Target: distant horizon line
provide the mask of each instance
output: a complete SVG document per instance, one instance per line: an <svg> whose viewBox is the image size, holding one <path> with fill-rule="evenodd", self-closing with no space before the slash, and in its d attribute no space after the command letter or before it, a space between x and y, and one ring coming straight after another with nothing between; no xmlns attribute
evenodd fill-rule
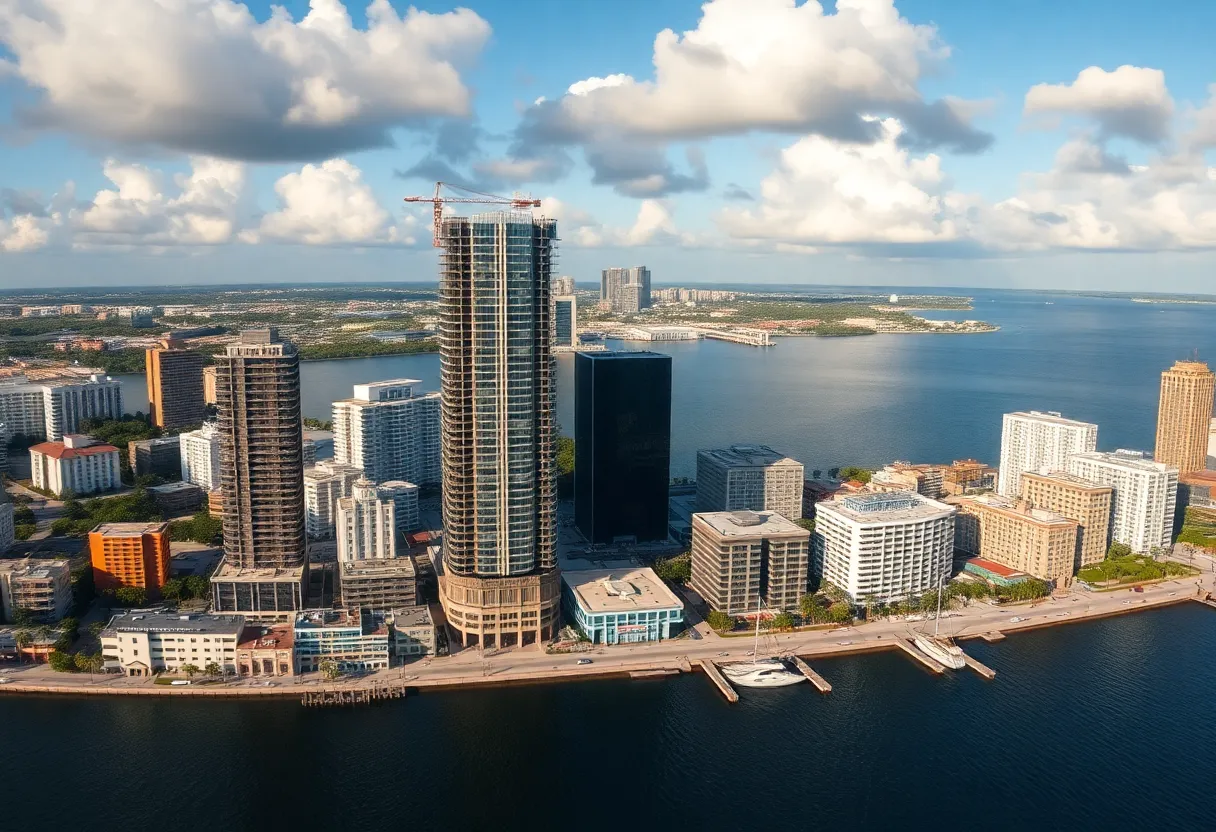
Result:
<svg viewBox="0 0 1216 832"><path fill-rule="evenodd" d="M1000 292L1046 294L1070 296L1180 299L1205 298L1216 299L1216 293L1193 292L1123 291L1092 289L1005 288L1001 287L814 283L794 283L748 284L713 282L652 283L652 289L686 288L765 293L775 293L789 288L839 290L859 293L865 290L881 290L880 293L901 294L922 290L930 290L943 295L972 292ZM287 281L201 284L163 285L112 285L101 287L86 285L71 285L37 288L32 287L0 289L0 297L90 292L95 294L137 292L152 294L170 294L175 292L247 289L310 289L356 287L390 288L397 287L438 287L438 280L348 281L294 283ZM595 281L583 280L582 285L594 285ZM579 286L580 282L577 278L574 285Z"/></svg>

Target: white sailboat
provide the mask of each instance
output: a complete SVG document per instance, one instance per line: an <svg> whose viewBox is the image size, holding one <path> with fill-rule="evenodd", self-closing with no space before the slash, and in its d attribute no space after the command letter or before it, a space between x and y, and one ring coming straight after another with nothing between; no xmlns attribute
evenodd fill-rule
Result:
<svg viewBox="0 0 1216 832"><path fill-rule="evenodd" d="M938 588L938 607L935 619L935 631L932 638L922 632L914 637L914 643L917 648L930 657L947 667L958 670L966 667L966 661L962 650L948 637L940 637L940 623L942 611L942 601L944 577L944 572Z"/></svg>
<svg viewBox="0 0 1216 832"><path fill-rule="evenodd" d="M760 659L759 653L760 613L761 607L758 601L756 621L755 643L752 655L752 661L719 666L723 675L733 683L743 687L760 688L783 687L804 681L804 676L789 671L781 660L777 658Z"/></svg>

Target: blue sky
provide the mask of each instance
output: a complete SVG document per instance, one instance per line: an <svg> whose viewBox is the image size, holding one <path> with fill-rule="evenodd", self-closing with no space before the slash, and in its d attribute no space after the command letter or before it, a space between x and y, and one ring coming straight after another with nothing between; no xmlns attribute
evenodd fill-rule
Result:
<svg viewBox="0 0 1216 832"><path fill-rule="evenodd" d="M2 0L0 21L0 287L289 280L426 280L435 275L428 214L402 205L402 195L428 192L441 175L499 193L530 192L560 221L562 270L589 281L606 265L646 262L658 283L737 282L978 286L1215 292L1216 122L1209 34L1216 25L1216 3L966 3L955 0L845 0L822 8L793 0L621 1L523 0L417 4L329 0L286 0L278 11L257 0L115 0L103 5L64 0Z"/></svg>

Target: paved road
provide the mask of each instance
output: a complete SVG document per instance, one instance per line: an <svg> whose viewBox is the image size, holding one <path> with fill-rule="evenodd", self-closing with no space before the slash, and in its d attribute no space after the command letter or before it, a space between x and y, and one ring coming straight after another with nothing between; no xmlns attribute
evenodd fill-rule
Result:
<svg viewBox="0 0 1216 832"><path fill-rule="evenodd" d="M486 651L467 649L449 657L433 658L340 683L334 687L346 688L400 682L418 686L483 683L506 679L592 676L609 672L676 666L684 659L693 662L702 659L745 660L754 643L747 635L723 637L709 631L701 640L680 639L654 644L606 647L580 655L549 655L534 647ZM1148 588L1142 593L1121 590L1101 593L1078 590L1064 598L1003 607L977 603L942 621L943 632L965 637L998 630L1007 633L1023 629L1127 612L1146 607L1180 602L1199 593L1216 592L1210 559L1205 566L1197 559L1194 564L1206 570L1199 576L1170 581ZM766 636L762 641L761 654L794 653L809 657L881 648L923 623L889 620L842 628ZM16 683L119 687L151 686L148 680L109 679L92 683L87 675L57 674L44 666L13 669L6 674ZM297 680L284 680L273 690L281 692L326 684L316 674ZM228 685L228 689L255 691L249 682ZM580 657L592 658L591 665L577 665Z"/></svg>

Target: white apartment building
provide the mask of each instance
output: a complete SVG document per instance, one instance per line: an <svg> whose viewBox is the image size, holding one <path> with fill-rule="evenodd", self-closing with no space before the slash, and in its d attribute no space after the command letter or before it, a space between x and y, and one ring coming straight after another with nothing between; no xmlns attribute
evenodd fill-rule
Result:
<svg viewBox="0 0 1216 832"><path fill-rule="evenodd" d="M119 450L113 446L97 442L89 437L76 434L68 434L59 442L44 442L30 448L32 482L35 487L46 489L58 496L69 490L78 496L115 489L121 486Z"/></svg>
<svg viewBox="0 0 1216 832"><path fill-rule="evenodd" d="M84 419L118 419L124 414L121 381L97 373L86 381L64 381L43 385L45 413L45 430L47 438L52 441L57 441L67 434L76 432Z"/></svg>
<svg viewBox="0 0 1216 832"><path fill-rule="evenodd" d="M334 461L358 467L373 482L401 480L422 485L438 485L441 479L440 430L440 392L420 394L413 389L422 382L412 379L397 379L354 385L354 397L333 403Z"/></svg>
<svg viewBox="0 0 1216 832"><path fill-rule="evenodd" d="M952 565L956 508L913 492L891 492L857 495L816 505L816 527L812 539L813 573L844 590L856 604L869 599L882 602L897 601L932 590L948 577Z"/></svg>
<svg viewBox="0 0 1216 832"><path fill-rule="evenodd" d="M1091 452L1096 449L1098 425L1063 418L1059 412L1028 411L1004 414L997 492L1003 496L1016 497L1021 496L1021 478L1023 473L1047 470L1063 470L1070 455Z"/></svg>
<svg viewBox="0 0 1216 832"><path fill-rule="evenodd" d="M421 526L419 504L420 488L416 484L397 480L378 483L377 490L380 499L393 502L396 530L403 533L418 530Z"/></svg>
<svg viewBox="0 0 1216 832"><path fill-rule="evenodd" d="M216 664L224 674L237 673L236 658L237 647L244 625L244 617L239 615L182 615L163 613L129 613L113 617L101 634L101 647L106 669L120 671L129 676L148 676L164 671L179 672L183 666L192 665L204 673L208 665Z"/></svg>
<svg viewBox="0 0 1216 832"><path fill-rule="evenodd" d="M86 379L60 379L43 382L33 382L23 376L16 376L0 381L0 418L8 427L10 437L17 434L47 438L52 441L59 441L65 434L77 431L82 420L91 418L102 419L119 418L123 412L121 381L99 374L95 374Z"/></svg>
<svg viewBox="0 0 1216 832"><path fill-rule="evenodd" d="M195 484L209 492L220 487L220 437L218 431L213 423L205 423L200 429L180 434L181 477L184 482Z"/></svg>
<svg viewBox="0 0 1216 832"><path fill-rule="evenodd" d="M336 510L336 533L339 563L373 559L391 559L397 556L395 510L394 502L380 497L375 484L366 479L360 479L353 485L352 495L338 500Z"/></svg>
<svg viewBox="0 0 1216 832"><path fill-rule="evenodd" d="M795 610L808 585L809 532L779 513L742 511L697 513L692 516L691 547L691 586L712 608L732 615L757 613L762 602L769 611Z"/></svg>
<svg viewBox="0 0 1216 832"><path fill-rule="evenodd" d="M776 511L791 520L801 519L804 481L804 465L763 445L733 445L728 449L700 450L697 456L697 512L741 511Z"/></svg>
<svg viewBox="0 0 1216 832"><path fill-rule="evenodd" d="M362 477L363 473L355 467L334 461L326 460L304 470L304 486L306 533L310 539L328 539L334 536L337 500L350 496L353 484Z"/></svg>
<svg viewBox="0 0 1216 832"><path fill-rule="evenodd" d="M1172 535L1179 477L1177 469L1154 461L1144 453L1120 449L1112 453L1096 452L1075 454L1068 459L1067 467L1068 473L1112 488L1110 541L1126 544L1136 553L1148 553L1154 548L1169 548Z"/></svg>

